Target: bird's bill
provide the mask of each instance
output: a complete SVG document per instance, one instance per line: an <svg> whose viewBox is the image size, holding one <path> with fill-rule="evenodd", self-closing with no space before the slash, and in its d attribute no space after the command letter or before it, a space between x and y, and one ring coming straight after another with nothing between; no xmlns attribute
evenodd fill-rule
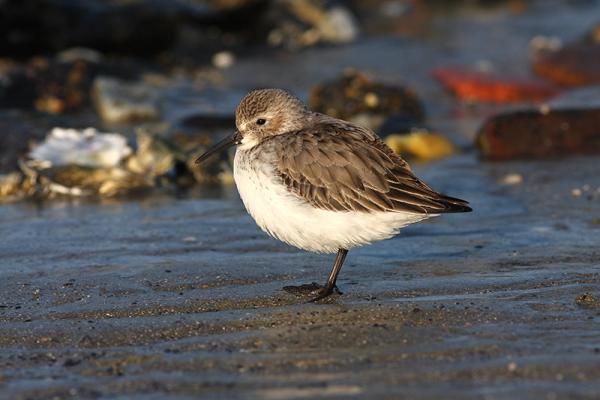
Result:
<svg viewBox="0 0 600 400"><path fill-rule="evenodd" d="M198 157L195 161L196 164L200 164L211 156L224 150L234 145L240 144L242 138L240 133L236 130L233 134L220 141L204 153Z"/></svg>

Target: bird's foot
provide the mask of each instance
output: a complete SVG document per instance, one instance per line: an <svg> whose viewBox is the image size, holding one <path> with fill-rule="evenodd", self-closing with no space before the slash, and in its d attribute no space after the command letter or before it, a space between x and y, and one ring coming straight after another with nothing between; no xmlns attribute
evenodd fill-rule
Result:
<svg viewBox="0 0 600 400"><path fill-rule="evenodd" d="M343 293L335 286L331 288L324 287L314 282L310 284L305 284L297 286L287 286L283 287L284 291L300 296L316 296L311 299L307 302L316 302L325 298L335 293L340 295Z"/></svg>

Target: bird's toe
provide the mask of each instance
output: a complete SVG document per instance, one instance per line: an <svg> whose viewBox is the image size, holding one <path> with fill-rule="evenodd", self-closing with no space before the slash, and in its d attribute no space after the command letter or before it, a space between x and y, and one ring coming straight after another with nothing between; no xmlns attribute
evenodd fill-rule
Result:
<svg viewBox="0 0 600 400"><path fill-rule="evenodd" d="M297 286L287 286L283 287L283 290L289 293L297 295L302 297L309 296L314 296L307 302L316 302L326 298L333 294L341 295L342 293L337 286L332 287L334 288L324 287L314 282L309 284L304 284Z"/></svg>
<svg viewBox="0 0 600 400"><path fill-rule="evenodd" d="M302 296L307 295L313 295L320 292L324 288L315 282L308 284L304 284L296 286L283 286L283 290L289 293Z"/></svg>

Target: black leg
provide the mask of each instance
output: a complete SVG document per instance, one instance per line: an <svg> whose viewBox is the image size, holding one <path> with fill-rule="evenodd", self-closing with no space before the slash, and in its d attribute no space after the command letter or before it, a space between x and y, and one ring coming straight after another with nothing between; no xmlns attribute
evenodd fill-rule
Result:
<svg viewBox="0 0 600 400"><path fill-rule="evenodd" d="M325 298L332 294L336 288L336 282L337 278L345 260L348 250L344 249L339 249L332 269L325 286L316 297L310 300L309 302L315 302Z"/></svg>

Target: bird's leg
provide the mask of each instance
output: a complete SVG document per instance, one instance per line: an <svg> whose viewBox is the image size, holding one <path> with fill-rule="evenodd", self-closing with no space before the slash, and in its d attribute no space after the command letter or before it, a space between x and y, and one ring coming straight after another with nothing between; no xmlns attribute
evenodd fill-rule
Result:
<svg viewBox="0 0 600 400"><path fill-rule="evenodd" d="M326 284L324 288L322 288L317 296L308 302L315 302L325 298L332 294L336 291L341 294L340 290L336 286L336 281L345 259L348 252L348 250L344 249L339 249L334 263Z"/></svg>
<svg viewBox="0 0 600 400"><path fill-rule="evenodd" d="M298 295L316 295L318 296L308 302L313 302L325 298L335 292L342 294L337 287L336 284L337 277L340 271L348 251L345 249L339 249L332 269L326 284L324 287L315 282L308 284L304 284L297 286L287 286L283 287L283 290L290 293Z"/></svg>

